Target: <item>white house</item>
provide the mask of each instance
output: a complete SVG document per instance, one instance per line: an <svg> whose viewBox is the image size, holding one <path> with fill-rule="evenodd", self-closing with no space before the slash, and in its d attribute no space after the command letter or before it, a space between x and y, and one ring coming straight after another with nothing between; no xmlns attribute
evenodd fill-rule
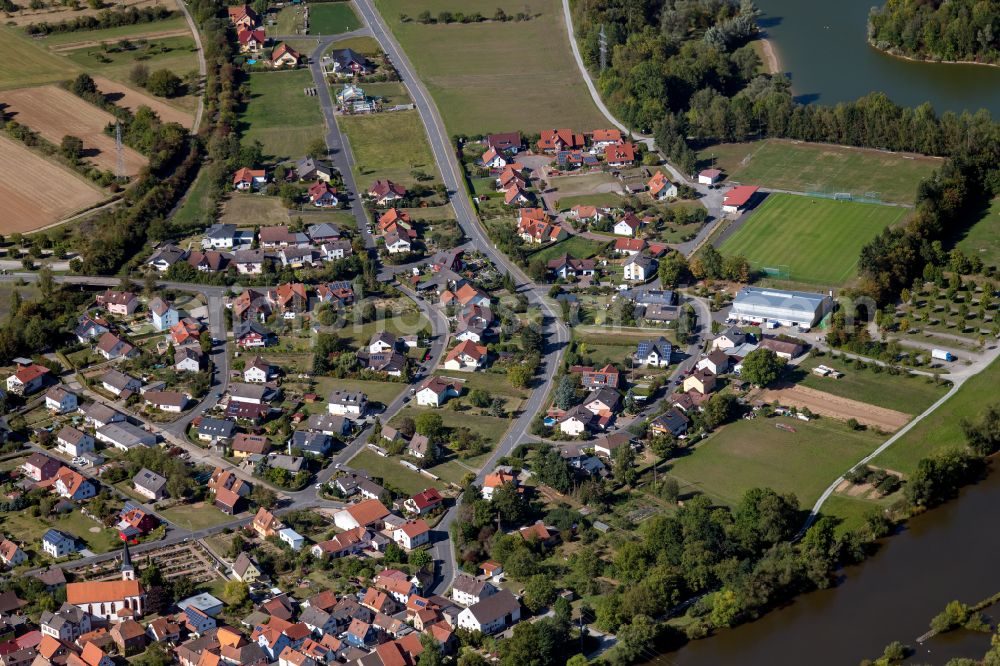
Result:
<svg viewBox="0 0 1000 666"><path fill-rule="evenodd" d="M393 540L402 548L408 551L429 542L430 538L430 529L426 522L421 519L416 519L402 524L393 531Z"/></svg>
<svg viewBox="0 0 1000 666"><path fill-rule="evenodd" d="M270 380L273 374L273 366L260 356L256 356L245 365L243 376L244 382L249 383L265 383Z"/></svg>
<svg viewBox="0 0 1000 666"><path fill-rule="evenodd" d="M636 362L648 367L666 367L670 364L672 353L672 344L662 336L659 339L640 342L637 346L635 357Z"/></svg>
<svg viewBox="0 0 1000 666"><path fill-rule="evenodd" d="M614 225L613 230L616 235L631 236L635 236L641 225L641 221L632 212L628 213Z"/></svg>
<svg viewBox="0 0 1000 666"><path fill-rule="evenodd" d="M726 373L730 367L730 360L727 354L719 350L714 350L705 357L699 360L696 366L697 371L705 369L716 375L720 375Z"/></svg>
<svg viewBox="0 0 1000 666"><path fill-rule="evenodd" d="M0 544L0 559L6 565L13 568L27 561L28 557L24 550L19 547L16 543L8 539L4 539Z"/></svg>
<svg viewBox="0 0 1000 666"><path fill-rule="evenodd" d="M163 331L168 330L174 326L179 322L179 316L178 311L160 297L155 297L148 303L153 325L156 331Z"/></svg>
<svg viewBox="0 0 1000 666"><path fill-rule="evenodd" d="M284 528L279 531L278 534L279 539L290 546L292 550L297 551L301 550L305 542L304 537L290 528Z"/></svg>
<svg viewBox="0 0 1000 666"><path fill-rule="evenodd" d="M96 439L121 450L127 451L138 446L156 446L156 435L126 422L112 422L100 427L96 432Z"/></svg>
<svg viewBox="0 0 1000 666"><path fill-rule="evenodd" d="M571 436L579 436L587 432L594 420L594 414L582 406L578 406L568 412L560 419L559 426L561 432Z"/></svg>
<svg viewBox="0 0 1000 666"><path fill-rule="evenodd" d="M394 254L410 252L412 246L409 240L404 236L396 232L391 232L385 236L385 245L386 249L389 254Z"/></svg>
<svg viewBox="0 0 1000 666"><path fill-rule="evenodd" d="M142 384L138 379L125 374L117 370L110 370L101 377L102 388L106 391L116 396L120 396L127 391L135 392L140 390Z"/></svg>
<svg viewBox="0 0 1000 666"><path fill-rule="evenodd" d="M328 410L329 414L343 416L354 419L360 419L365 413L367 409L367 397L363 392L341 391L338 390L333 392L328 399Z"/></svg>
<svg viewBox="0 0 1000 666"><path fill-rule="evenodd" d="M174 369L180 372L199 372L202 367L202 354L200 349L193 346L186 346L175 350L174 361Z"/></svg>
<svg viewBox="0 0 1000 666"><path fill-rule="evenodd" d="M50 529L42 536L42 549L46 554L55 559L65 557L77 551L75 539L64 533L54 529Z"/></svg>
<svg viewBox="0 0 1000 666"><path fill-rule="evenodd" d="M488 351L487 347L476 344L469 340L465 340L448 352L443 367L448 370L469 371L475 371L485 366Z"/></svg>
<svg viewBox="0 0 1000 666"><path fill-rule="evenodd" d="M657 269L657 262L649 256L641 252L633 255L627 260L624 266L624 279L629 281L640 282L650 279L655 273Z"/></svg>
<svg viewBox="0 0 1000 666"><path fill-rule="evenodd" d="M396 336L391 333L385 331L381 331L374 334L368 345L368 349L369 353L381 353L391 351L396 348L397 341Z"/></svg>
<svg viewBox="0 0 1000 666"><path fill-rule="evenodd" d="M495 595L498 590L495 586L488 582L474 577L465 573L459 573L456 577L452 585L452 592L451 596L453 600L462 605L467 607L475 605L485 598Z"/></svg>
<svg viewBox="0 0 1000 666"><path fill-rule="evenodd" d="M58 414L63 414L74 411L78 408L78 398L75 393L61 386L54 386L47 391L45 395L46 408Z"/></svg>
<svg viewBox="0 0 1000 666"><path fill-rule="evenodd" d="M431 376L424 380L416 392L416 400L418 405L425 406L439 407L443 404L451 397L457 397L460 393L456 385L438 376Z"/></svg>
<svg viewBox="0 0 1000 666"><path fill-rule="evenodd" d="M65 454L76 458L84 453L94 451L95 445L94 438L90 435L71 426L65 426L57 433L57 450Z"/></svg>
<svg viewBox="0 0 1000 666"><path fill-rule="evenodd" d="M502 590L465 609L458 615L457 626L470 631L478 631L485 635L490 635L500 632L520 621L520 603L512 593L506 590Z"/></svg>

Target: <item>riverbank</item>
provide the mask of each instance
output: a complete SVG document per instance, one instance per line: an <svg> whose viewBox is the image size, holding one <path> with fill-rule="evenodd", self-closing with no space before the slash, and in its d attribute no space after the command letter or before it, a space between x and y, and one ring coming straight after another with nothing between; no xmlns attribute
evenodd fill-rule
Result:
<svg viewBox="0 0 1000 666"><path fill-rule="evenodd" d="M766 33L761 33L761 36L753 42L760 58L761 58L765 72L772 75L778 74L782 72L780 61L773 43L767 38Z"/></svg>
<svg viewBox="0 0 1000 666"><path fill-rule="evenodd" d="M891 50L878 47L873 41L869 40L868 45L875 51L899 60L915 63L928 64L967 65L974 65L995 68L1000 68L1000 63L993 63L973 61L955 60L942 60L924 57L911 56L895 52Z"/></svg>

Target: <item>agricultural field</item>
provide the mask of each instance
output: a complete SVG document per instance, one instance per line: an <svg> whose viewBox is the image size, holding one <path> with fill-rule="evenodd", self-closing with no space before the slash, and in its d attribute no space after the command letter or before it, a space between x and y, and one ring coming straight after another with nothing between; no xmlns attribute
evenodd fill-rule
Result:
<svg viewBox="0 0 1000 666"><path fill-rule="evenodd" d="M713 163L725 172L727 180L773 188L804 192L849 192L858 197L874 191L885 202L912 203L915 198L917 184L943 164L939 158L829 145L771 139L763 141L737 144L721 144L708 147L699 152L699 168L706 168Z"/></svg>
<svg viewBox="0 0 1000 666"><path fill-rule="evenodd" d="M104 132L105 126L115 121L113 116L67 91L52 85L0 92L0 104L6 105L5 113L13 119L37 132L48 141L58 145L65 135L73 135L83 140L84 157L102 169L113 171L116 167L115 139ZM145 157L131 148L123 147L125 174L131 176L137 174L147 161Z"/></svg>
<svg viewBox="0 0 1000 666"><path fill-rule="evenodd" d="M360 28L362 24L349 2L314 3L309 6L309 35L329 35L349 32Z"/></svg>
<svg viewBox="0 0 1000 666"><path fill-rule="evenodd" d="M51 83L69 78L75 73L75 66L67 67L65 60L57 57L38 47L19 30L5 26L0 26L0 56L5 64L0 69L0 90Z"/></svg>
<svg viewBox="0 0 1000 666"><path fill-rule="evenodd" d="M233 192L222 206L222 212L218 222L240 225L245 225L248 221L256 225L264 226L275 225L286 225L290 222L288 211L277 197L268 197L237 192Z"/></svg>
<svg viewBox="0 0 1000 666"><path fill-rule="evenodd" d="M18 142L0 136L0 199L3 203L4 214L0 229L0 234L31 231L54 223L74 212L87 208L101 201L105 196L98 187L78 174L54 162L41 157Z"/></svg>
<svg viewBox="0 0 1000 666"><path fill-rule="evenodd" d="M678 480L682 492L701 492L724 504L735 505L747 490L757 487L770 487L779 492L793 492L803 508L811 506L830 483L878 446L882 439L873 433L852 431L844 424L832 419L822 418L808 422L782 417L738 421L722 428L685 455L672 461L669 474ZM792 428L795 432L777 429L777 423Z"/></svg>
<svg viewBox="0 0 1000 666"><path fill-rule="evenodd" d="M470 0L460 3L449 0L428 0L417 6L407 0L377 0L376 5L406 52L440 109L448 132L473 134L520 129L528 133L556 127L571 127L582 132L604 127L608 124L592 101L573 58L564 23L560 0L533 0L506 6L493 0ZM477 12L492 19L499 5L511 16L521 11L531 15L529 21L517 21L427 25L415 21L417 13L426 10L436 17L440 11L461 11L466 14ZM514 67L501 66L514 55L518 64Z"/></svg>
<svg viewBox="0 0 1000 666"><path fill-rule="evenodd" d="M961 240L957 243L957 247L969 255L979 257L986 266L1000 266L1000 198L994 198L982 215L965 233Z"/></svg>
<svg viewBox="0 0 1000 666"><path fill-rule="evenodd" d="M53 51L59 51L65 49L74 49L84 46L92 46L102 43L113 43L125 38L132 40L148 40L166 37L191 36L186 20L181 16L176 17L150 23L143 23L91 30L77 31L50 34L39 40L40 44Z"/></svg>
<svg viewBox="0 0 1000 666"><path fill-rule="evenodd" d="M260 141L263 146L264 153L275 161L296 160L303 156L311 142L324 136L324 125L318 98L304 95L304 89L313 86L313 79L308 69L291 71L251 73L249 81L249 100L240 117L243 141Z"/></svg>
<svg viewBox="0 0 1000 666"><path fill-rule="evenodd" d="M884 206L776 193L768 195L765 200L719 248L726 255L744 255L754 268L775 267L787 272L782 278L801 283L834 286L842 285L855 277L860 248L886 227L898 224L910 213L907 208Z"/></svg>
<svg viewBox="0 0 1000 666"><path fill-rule="evenodd" d="M14 24L20 26L44 21L51 22L62 21L83 16L95 16L103 9L94 9L87 7L86 3L82 3L75 9L68 5L62 5L58 3L45 3L46 6L36 9L30 8L29 3L16 3L19 7L18 11L5 13L4 19L5 23ZM140 8L158 4L160 0L123 0L114 4L121 8Z"/></svg>
<svg viewBox="0 0 1000 666"><path fill-rule="evenodd" d="M793 371L792 379L797 379L798 384L834 395L913 415L920 413L947 392L947 387L930 381L925 377L906 374L894 376L885 371L875 372L870 365L867 369L859 369L856 363L850 363L825 355L807 359ZM843 378L821 377L810 371L820 363L844 373Z"/></svg>
<svg viewBox="0 0 1000 666"><path fill-rule="evenodd" d="M100 76L94 76L94 80L98 88L108 100L118 106L129 109L134 112L141 106L146 106L155 112L165 122L176 122L189 129L192 125L194 120L193 114L175 108L153 96Z"/></svg>
<svg viewBox="0 0 1000 666"><path fill-rule="evenodd" d="M889 448L877 457L872 464L908 474L914 471L920 459L938 451L965 446L965 440L961 426L962 419L975 419L982 414L986 405L996 402L996 387L1000 379L1000 361L995 361L978 374L972 377L946 402L911 429Z"/></svg>
<svg viewBox="0 0 1000 666"><path fill-rule="evenodd" d="M354 159L354 170L359 188L366 189L375 179L388 179L406 186L417 184L413 171L419 171L434 176L435 181L426 181L420 184L427 187L440 180L419 114L414 110L388 113L338 117L337 123L348 139Z"/></svg>

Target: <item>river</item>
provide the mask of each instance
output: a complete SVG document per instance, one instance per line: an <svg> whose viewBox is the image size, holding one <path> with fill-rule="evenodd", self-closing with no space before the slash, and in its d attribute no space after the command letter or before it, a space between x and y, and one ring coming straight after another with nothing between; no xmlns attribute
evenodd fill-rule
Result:
<svg viewBox="0 0 1000 666"><path fill-rule="evenodd" d="M777 52L782 69L791 76L793 91L800 101L830 104L855 99L874 91L884 91L895 103L914 107L928 100L938 112L988 109L994 118L1000 118L1000 68L975 65L956 65L912 62L886 55L868 46L866 39L866 25L869 8L882 0L756 0L762 12L761 24Z"/></svg>
<svg viewBox="0 0 1000 666"><path fill-rule="evenodd" d="M884 540L879 551L861 564L844 570L839 586L807 594L753 622L688 645L651 662L657 666L715 666L733 664L744 666L811 665L857 665L862 659L878 657L887 643L898 640L918 650L909 663L940 664L955 656L980 657L989 647L989 634L960 631L936 637L919 647L914 640L928 629L928 622L953 598L972 604L1000 591L1000 567L996 567L996 555L1000 550L1000 534L989 519L1000 505L1000 474L994 473L980 483L964 490L960 498L911 520L900 533Z"/></svg>

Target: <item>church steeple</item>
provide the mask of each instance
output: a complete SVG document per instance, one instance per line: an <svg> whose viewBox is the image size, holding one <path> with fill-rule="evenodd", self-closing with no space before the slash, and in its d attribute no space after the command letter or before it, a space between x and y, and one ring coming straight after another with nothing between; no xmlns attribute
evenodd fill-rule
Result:
<svg viewBox="0 0 1000 666"><path fill-rule="evenodd" d="M121 575L122 580L136 580L136 575L135 570L132 564L128 544L127 537L125 540L122 554Z"/></svg>

